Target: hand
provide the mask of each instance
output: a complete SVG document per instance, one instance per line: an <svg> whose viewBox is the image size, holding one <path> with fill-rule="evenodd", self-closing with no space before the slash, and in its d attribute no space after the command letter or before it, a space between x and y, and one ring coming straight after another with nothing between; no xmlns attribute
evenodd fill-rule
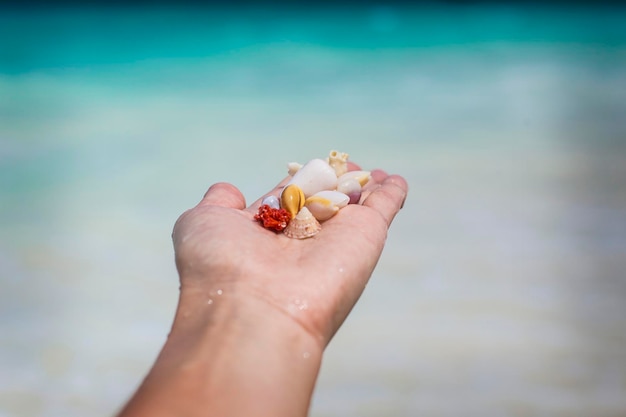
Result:
<svg viewBox="0 0 626 417"><path fill-rule="evenodd" d="M403 203L407 192L406 182L400 176L388 176L384 171L376 170L365 190L361 205L349 205L323 224L321 232L313 238L303 240L291 239L263 228L253 218L261 203L261 198L247 208L242 194L232 185L219 183L212 186L198 205L182 215L176 224L173 235L177 267L180 275L182 289L192 288L205 293L207 301L227 292L235 292L240 297L253 297L264 301L271 308L291 317L325 347L353 307L363 290L383 249L388 227ZM279 195L286 179L269 194Z"/></svg>
<svg viewBox="0 0 626 417"><path fill-rule="evenodd" d="M292 239L265 229L253 219L262 199L247 207L243 195L232 185L224 183L213 184L198 205L181 216L174 227L173 236L176 259L181 285L179 304L170 335L150 373L121 413L119 417L142 416L305 416L308 410L323 351L360 296L382 251L390 223L403 204L408 187L403 178L376 169L362 196L362 204L348 206L322 224L322 230L312 238L301 240ZM287 178L270 192L276 196L280 193Z"/></svg>

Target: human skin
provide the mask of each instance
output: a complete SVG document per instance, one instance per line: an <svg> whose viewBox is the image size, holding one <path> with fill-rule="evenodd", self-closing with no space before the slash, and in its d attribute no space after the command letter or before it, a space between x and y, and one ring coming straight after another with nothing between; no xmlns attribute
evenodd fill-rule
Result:
<svg viewBox="0 0 626 417"><path fill-rule="evenodd" d="M307 415L324 350L359 298L381 254L391 222L404 203L408 189L406 181L402 177L375 170L359 204L349 205L323 224L322 229L315 237L303 240L291 239L263 228L253 218L260 204L260 199L248 207L238 188L226 183L213 184L197 206L183 214L176 223L173 233L176 262L181 284L178 307L170 334L152 369L135 394L120 413L119 417L152 416L255 416L290 417ZM279 195L286 179L268 194Z"/></svg>

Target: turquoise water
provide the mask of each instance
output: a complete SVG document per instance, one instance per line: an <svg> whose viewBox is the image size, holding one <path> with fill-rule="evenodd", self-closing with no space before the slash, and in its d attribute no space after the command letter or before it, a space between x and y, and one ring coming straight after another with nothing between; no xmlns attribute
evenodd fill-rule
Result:
<svg viewBox="0 0 626 417"><path fill-rule="evenodd" d="M220 58L233 51L270 44L315 45L322 48L370 51L391 48L439 48L464 46L471 47L486 43L559 43L583 44L607 47L623 45L626 38L623 9L602 7L524 7L505 6L403 7L378 6L315 8L276 8L258 7L239 10L227 9L161 7L152 9L138 8L63 8L23 11L4 11L0 19L2 30L2 72L17 74L35 70L134 63L152 59L185 59Z"/></svg>
<svg viewBox="0 0 626 417"><path fill-rule="evenodd" d="M254 8L74 8L0 12L0 334L0 416L112 415L145 374L167 334L178 291L169 236L176 217L198 200L211 183L224 180L237 184L251 202L283 177L287 161L306 161L338 148L366 168L380 167L406 176L412 192L391 231L386 251L360 303L328 349L313 404L312 416L619 415L626 412L626 321L626 256L626 118L626 15L623 9L600 7L509 6Z"/></svg>

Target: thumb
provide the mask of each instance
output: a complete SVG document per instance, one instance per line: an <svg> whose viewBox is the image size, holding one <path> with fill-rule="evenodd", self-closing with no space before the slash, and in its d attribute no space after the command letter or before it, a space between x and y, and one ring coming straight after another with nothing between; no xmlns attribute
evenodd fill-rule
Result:
<svg viewBox="0 0 626 417"><path fill-rule="evenodd" d="M199 203L198 206L218 206L243 210L246 206L245 198L243 195L234 185L224 182L220 182L211 186L205 194L203 198Z"/></svg>

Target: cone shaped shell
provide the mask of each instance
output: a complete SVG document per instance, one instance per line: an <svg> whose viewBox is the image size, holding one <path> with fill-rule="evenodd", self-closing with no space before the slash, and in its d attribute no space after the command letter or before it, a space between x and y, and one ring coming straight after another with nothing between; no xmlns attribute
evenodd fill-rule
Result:
<svg viewBox="0 0 626 417"><path fill-rule="evenodd" d="M301 239L305 239L314 236L321 230L321 226L319 222L305 206L300 211L289 223L284 232L285 235L290 238Z"/></svg>
<svg viewBox="0 0 626 417"><path fill-rule="evenodd" d="M322 159L313 159L307 163L295 173L289 184L297 184L307 198L312 195L323 190L334 190L337 185L337 177L333 168Z"/></svg>
<svg viewBox="0 0 626 417"><path fill-rule="evenodd" d="M281 194L280 203L281 208L285 209L291 214L292 218L297 214L304 205L305 201L305 197L303 191L296 184L291 184L286 186L283 190Z"/></svg>
<svg viewBox="0 0 626 417"><path fill-rule="evenodd" d="M349 202L349 196L343 193L336 191L321 191L306 199L305 206L313 215L318 221L324 221L332 217L338 212L340 208L345 207Z"/></svg>

